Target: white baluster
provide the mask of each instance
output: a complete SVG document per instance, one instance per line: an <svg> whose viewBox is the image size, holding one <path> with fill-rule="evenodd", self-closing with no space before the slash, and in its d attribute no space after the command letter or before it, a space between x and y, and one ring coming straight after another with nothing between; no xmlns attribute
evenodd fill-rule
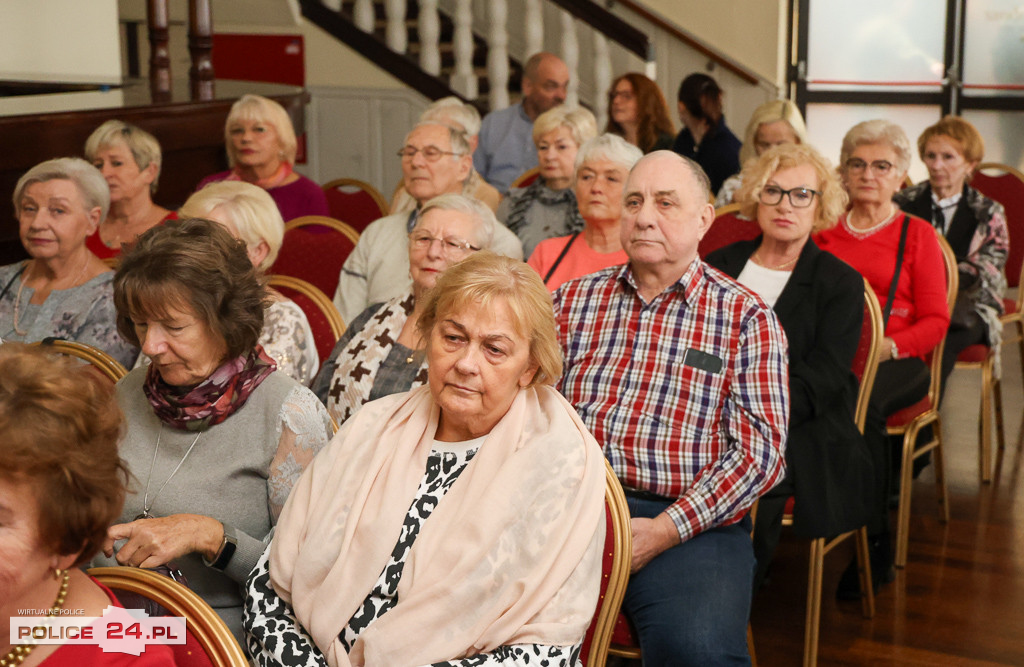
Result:
<svg viewBox="0 0 1024 667"><path fill-rule="evenodd" d="M467 99L475 99L478 95L478 82L473 65L473 52L474 48L472 32L472 0L457 0L454 12L454 23L453 44L455 60L455 67L450 83L451 88Z"/></svg>
<svg viewBox="0 0 1024 667"><path fill-rule="evenodd" d="M566 64L570 73L570 77L566 99L566 104L575 107L578 103L578 92L579 78L578 74L579 54L579 48L575 22L572 16L566 12L560 12L562 39L562 59Z"/></svg>
<svg viewBox="0 0 1024 667"><path fill-rule="evenodd" d="M607 122L608 104L607 92L610 88L612 79L612 67L607 38L595 30L593 34L594 66L594 110L597 121L598 128L604 128Z"/></svg>
<svg viewBox="0 0 1024 667"><path fill-rule="evenodd" d="M544 40L544 31L542 5L541 0L525 0L525 14L524 19L525 41L525 51L524 56L528 57L543 50Z"/></svg>
<svg viewBox="0 0 1024 667"><path fill-rule="evenodd" d="M361 30L368 33L372 33L374 29L375 17L374 8L372 0L356 0L354 5L353 16L355 25Z"/></svg>
<svg viewBox="0 0 1024 667"><path fill-rule="evenodd" d="M507 46L508 42L507 23L507 4L505 0L491 0L489 4L489 30L487 66L489 83L489 98L491 110L503 109L509 106L508 82L509 72Z"/></svg>
<svg viewBox="0 0 1024 667"><path fill-rule="evenodd" d="M435 76L439 75L441 70L441 61L439 49L440 23L437 8L438 0L419 0L419 8L418 29L420 49L420 65L423 70Z"/></svg>
<svg viewBox="0 0 1024 667"><path fill-rule="evenodd" d="M388 47L397 52L402 54L406 53L407 47L406 6L405 0L386 0L385 8L387 21L385 36Z"/></svg>
<svg viewBox="0 0 1024 667"><path fill-rule="evenodd" d="M657 81L657 72L656 61L652 60L645 64L645 75L653 81Z"/></svg>

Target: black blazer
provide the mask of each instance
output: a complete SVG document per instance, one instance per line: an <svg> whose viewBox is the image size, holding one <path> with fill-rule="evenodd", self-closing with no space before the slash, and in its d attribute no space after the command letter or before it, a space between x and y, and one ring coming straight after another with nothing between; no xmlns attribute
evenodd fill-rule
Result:
<svg viewBox="0 0 1024 667"><path fill-rule="evenodd" d="M787 336L789 347L790 424L786 450L787 474L795 486L794 530L806 537L829 537L863 526L870 515L874 471L867 446L854 421L858 383L850 368L859 343L864 312L864 280L857 271L831 254L820 250L811 239L806 242L789 280L773 308ZM751 241L741 241L711 253L705 261L735 279L762 241L760 237Z"/></svg>

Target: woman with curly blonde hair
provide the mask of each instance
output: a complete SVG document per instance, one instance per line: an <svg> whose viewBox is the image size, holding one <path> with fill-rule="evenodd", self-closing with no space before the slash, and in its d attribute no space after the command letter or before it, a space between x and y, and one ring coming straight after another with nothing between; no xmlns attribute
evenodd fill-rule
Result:
<svg viewBox="0 0 1024 667"><path fill-rule="evenodd" d="M850 368L859 343L863 314L864 281L854 269L816 246L811 234L834 226L848 199L832 167L817 151L806 145L787 144L774 147L746 165L738 197L743 213L758 221L763 233L759 238L734 244L711 254L706 261L754 291L771 305L786 333L790 351L789 380L791 411L786 455L787 477L761 498L753 536L757 565L755 589L763 580L778 540L784 506L789 496L795 496L794 525L799 534L812 538L833 536L866 524L871 502L872 462L866 445L853 420L859 383Z"/></svg>

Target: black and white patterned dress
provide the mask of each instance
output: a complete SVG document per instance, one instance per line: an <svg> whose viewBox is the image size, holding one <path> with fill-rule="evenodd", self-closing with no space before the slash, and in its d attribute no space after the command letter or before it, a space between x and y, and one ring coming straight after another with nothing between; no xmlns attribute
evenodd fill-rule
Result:
<svg viewBox="0 0 1024 667"><path fill-rule="evenodd" d="M371 592L338 637L347 652L362 632L398 603L397 590L406 558L422 526L477 451L483 438L460 443L435 442L428 459L425 473L405 519L400 536L385 567ZM308 634L295 617L292 608L278 596L270 584L268 557L269 547L248 578L244 622L248 647L257 665L269 666L327 665L326 660ZM436 663L431 667L487 667L499 665L506 667L542 666L547 667L573 667L579 665L580 645L570 647L527 644L500 646L493 651L458 660Z"/></svg>

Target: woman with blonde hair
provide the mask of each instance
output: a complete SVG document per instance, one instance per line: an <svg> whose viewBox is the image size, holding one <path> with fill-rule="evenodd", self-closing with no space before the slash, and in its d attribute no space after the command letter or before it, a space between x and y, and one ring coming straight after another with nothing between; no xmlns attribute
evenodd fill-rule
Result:
<svg viewBox="0 0 1024 667"><path fill-rule="evenodd" d="M179 212L185 217L196 217L209 219L223 224L234 237L243 241L252 264L262 274L266 274L275 261L283 242L283 220L271 196L265 191L252 184L234 181L225 181L208 185L191 196ZM311 382L319 366L319 358L310 325L305 314L299 306L269 286L266 289L269 300L265 313L262 332L257 342L262 345L267 354L277 362L277 369L305 385Z"/></svg>
<svg viewBox="0 0 1024 667"><path fill-rule="evenodd" d="M330 215L326 196L318 184L293 170L297 149L297 140L293 126L286 110L278 103L262 96L248 94L236 101L231 108L225 124L225 138L230 170L209 176L199 183L197 190L212 182L229 180L250 182L267 190L274 200L285 222L306 215Z"/></svg>
<svg viewBox="0 0 1024 667"><path fill-rule="evenodd" d="M772 307L784 329L789 345L790 424L786 450L786 479L761 497L754 533L754 549L757 562L754 591L762 584L779 538L783 510L789 496L795 496L794 527L804 537L830 537L864 525L870 515L872 464L866 445L853 420L859 383L850 369L859 344L863 314L863 280L857 272L831 254L818 248L811 236L836 224L848 200L831 165L809 145L785 144L769 149L743 167L743 183L738 193L744 215L756 220L763 231L758 239L736 243L709 254L706 261L754 291Z"/></svg>
<svg viewBox="0 0 1024 667"><path fill-rule="evenodd" d="M739 156L740 164L743 165L775 146L787 143L803 144L807 142L806 126L797 106L789 100L772 100L761 105L754 111L747 125ZM733 203L735 193L742 183L742 173L737 173L726 180L718 191L715 206L719 207Z"/></svg>
<svg viewBox="0 0 1024 667"><path fill-rule="evenodd" d="M87 238L86 245L97 257L104 259L120 255L122 243L130 243L140 234L157 224L177 218L177 214L154 203L151 197L156 191L161 168L161 148L155 137L142 129L118 120L111 120L104 123L91 134L85 145L85 156L102 174L110 188L110 210L95 232Z"/></svg>
<svg viewBox="0 0 1024 667"><path fill-rule="evenodd" d="M498 208L497 217L522 240L524 257L529 257L537 245L544 240L580 231L584 224L577 207L577 201L572 187L575 161L578 151L583 144L597 135L596 120L591 112L583 108L570 108L561 104L539 115L533 125L533 141L538 153L539 174L537 179L527 187L512 189Z"/></svg>
<svg viewBox="0 0 1024 667"><path fill-rule="evenodd" d="M245 623L249 649L257 665L427 665L578 664L578 653L598 599L605 520L603 510L604 456L570 404L550 385L560 376L562 364L550 297L537 275L521 262L482 251L447 269L431 292L417 326L427 346L428 386L367 403L346 423L298 482L270 545L248 581Z"/></svg>

